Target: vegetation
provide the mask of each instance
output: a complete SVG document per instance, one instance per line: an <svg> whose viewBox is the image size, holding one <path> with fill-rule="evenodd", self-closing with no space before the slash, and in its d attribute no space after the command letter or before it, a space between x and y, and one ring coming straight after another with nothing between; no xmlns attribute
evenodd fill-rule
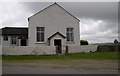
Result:
<svg viewBox="0 0 120 76"><path fill-rule="evenodd" d="M62 60L66 60L81 59L106 59L104 60L109 59L118 59L118 54L114 52L94 52L90 53L79 53L69 54L65 56L50 55L27 55L13 56L7 56L3 55L2 57L3 61L6 60L10 61L13 60L13 61L16 60L38 60L36 59L41 60L52 60L56 59L59 60L57 59Z"/></svg>
<svg viewBox="0 0 120 76"><path fill-rule="evenodd" d="M114 41L114 44L118 44L118 42L116 38Z"/></svg>
<svg viewBox="0 0 120 76"><path fill-rule="evenodd" d="M88 45L89 44L88 41L84 40L80 40L80 44L83 45Z"/></svg>
<svg viewBox="0 0 120 76"><path fill-rule="evenodd" d="M2 58L3 62L2 60L2 65L5 66L22 66L33 67L54 68L64 68L79 69L93 69L108 70L117 70L118 68L118 64L117 60L118 58L118 54L115 52L93 52L89 53L79 53L69 54L65 56L49 55L29 55L13 56L4 56L3 54Z"/></svg>
<svg viewBox="0 0 120 76"><path fill-rule="evenodd" d="M120 50L120 44L119 46L118 44L116 48L114 44L103 44L105 45L102 44L100 45L98 45L97 51L98 51L111 52L115 52L115 48L119 49L117 50L120 51L119 48Z"/></svg>

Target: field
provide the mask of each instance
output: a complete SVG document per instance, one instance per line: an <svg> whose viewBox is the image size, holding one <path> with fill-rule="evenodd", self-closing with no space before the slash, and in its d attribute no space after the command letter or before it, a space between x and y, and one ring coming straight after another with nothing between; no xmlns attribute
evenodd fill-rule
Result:
<svg viewBox="0 0 120 76"><path fill-rule="evenodd" d="M57 68L62 68L77 69L86 69L84 70L88 69L86 70L90 69L103 70L117 70L118 68L118 53L114 52L94 52L90 53L81 53L69 54L65 56L49 55L29 55L13 56L2 56L3 64L3 66L20 66L35 67L42 67Z"/></svg>
<svg viewBox="0 0 120 76"><path fill-rule="evenodd" d="M120 49L120 44L118 44L116 47L115 45L112 44L101 44L101 45L98 45L97 51L104 51L104 52L115 52L117 50L117 48ZM118 50L120 52L120 50ZM116 49L115 49L116 48Z"/></svg>

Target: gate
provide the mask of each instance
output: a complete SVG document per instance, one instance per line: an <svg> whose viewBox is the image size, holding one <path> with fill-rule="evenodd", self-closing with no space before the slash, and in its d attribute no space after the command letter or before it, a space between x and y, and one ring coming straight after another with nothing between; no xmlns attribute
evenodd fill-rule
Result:
<svg viewBox="0 0 120 76"><path fill-rule="evenodd" d="M64 45L62 45L61 48L61 50L58 49L58 46L56 46L56 54L59 55L67 55L68 53L68 46ZM62 52L59 52L60 51Z"/></svg>

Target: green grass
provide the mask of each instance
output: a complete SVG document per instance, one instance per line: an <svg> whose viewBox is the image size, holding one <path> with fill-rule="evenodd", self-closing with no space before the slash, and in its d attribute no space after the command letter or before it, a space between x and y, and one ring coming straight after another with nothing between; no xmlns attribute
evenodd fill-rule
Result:
<svg viewBox="0 0 120 76"><path fill-rule="evenodd" d="M59 60L57 59L62 60L67 60L82 59L101 59L105 60L110 59L118 59L118 53L114 52L92 52L90 53L79 53L69 54L65 56L50 55L25 55L13 56L3 55L2 58L3 62L5 60L11 61L12 60L39 60L37 59L42 60L57 60L55 59Z"/></svg>
<svg viewBox="0 0 120 76"><path fill-rule="evenodd" d="M65 56L49 55L28 55L12 56L7 56L3 55L2 58L3 62L2 60L2 65L7 66L7 65L10 66L20 66L35 67L44 67L45 69L45 67L49 68L47 67L52 68L62 68L77 69L95 69L110 70L115 70L119 67L117 66L118 64L117 60L118 58L118 54L114 52L93 52L89 53L79 53L69 54Z"/></svg>

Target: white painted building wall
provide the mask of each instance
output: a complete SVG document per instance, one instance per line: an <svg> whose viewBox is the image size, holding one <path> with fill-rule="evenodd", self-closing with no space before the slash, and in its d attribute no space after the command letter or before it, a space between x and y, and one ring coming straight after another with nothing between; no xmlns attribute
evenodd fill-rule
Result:
<svg viewBox="0 0 120 76"><path fill-rule="evenodd" d="M12 43L11 45L11 36L8 36L8 41L4 41L3 37L5 36L1 36L1 43L2 41L1 45L4 46L21 46L21 39L18 39L18 36L16 36L16 41L17 43L13 45ZM28 46L28 40L26 38L26 43Z"/></svg>
<svg viewBox="0 0 120 76"><path fill-rule="evenodd" d="M0 33L0 55L2 55L2 41L1 38L2 40L2 35Z"/></svg>
<svg viewBox="0 0 120 76"><path fill-rule="evenodd" d="M3 37L4 37L3 35L1 39L2 41L2 46L19 46L19 40L17 36L17 44L13 45L11 43L11 36L8 36L8 41L4 41Z"/></svg>
<svg viewBox="0 0 120 76"><path fill-rule="evenodd" d="M66 36L66 28L71 28L71 27L73 28L74 36L74 42L70 43L67 42L66 39L62 41L63 43L63 45L80 45L80 40L79 25L79 20L72 16L67 12L60 7L56 4L53 4L53 5L38 13L30 17L29 20L28 24L29 26L29 46L49 46L48 37L49 39L49 37L57 32L61 33L62 35ZM36 42L36 27L45 27L45 37L44 35L45 40L44 38L45 41L41 43L42 42L38 43L40 42ZM52 44L50 46L53 46L53 41Z"/></svg>

